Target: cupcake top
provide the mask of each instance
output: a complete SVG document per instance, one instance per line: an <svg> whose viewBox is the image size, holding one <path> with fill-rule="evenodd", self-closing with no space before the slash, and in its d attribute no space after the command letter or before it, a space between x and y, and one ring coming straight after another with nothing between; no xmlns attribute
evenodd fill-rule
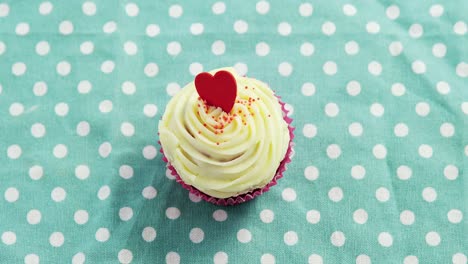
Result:
<svg viewBox="0 0 468 264"><path fill-rule="evenodd" d="M233 76L237 85L237 92L231 109L227 106L218 107L211 105L201 98L197 92L194 82L189 83L171 99L159 124L159 131L160 141L166 157L184 182L211 196L218 198L226 198L240 195L264 186L272 180L280 163L285 156L290 138L287 124L284 120L281 105L271 89L263 82L250 78L238 76L233 68L223 68L209 72L214 74L220 71L227 71ZM219 91L224 87L213 87Z"/></svg>

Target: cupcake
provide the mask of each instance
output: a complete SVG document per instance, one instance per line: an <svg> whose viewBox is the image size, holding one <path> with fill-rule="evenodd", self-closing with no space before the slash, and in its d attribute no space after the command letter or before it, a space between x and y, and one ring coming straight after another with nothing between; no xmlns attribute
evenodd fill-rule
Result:
<svg viewBox="0 0 468 264"><path fill-rule="evenodd" d="M159 124L159 137L163 159L178 182L192 193L212 203L220 205L233 205L247 201L269 190L283 174L290 159L292 150L293 129L290 125L292 120L288 118L284 105L269 87L264 83L255 79L237 75L233 68L223 68L198 74L193 82L189 83L171 99Z"/></svg>

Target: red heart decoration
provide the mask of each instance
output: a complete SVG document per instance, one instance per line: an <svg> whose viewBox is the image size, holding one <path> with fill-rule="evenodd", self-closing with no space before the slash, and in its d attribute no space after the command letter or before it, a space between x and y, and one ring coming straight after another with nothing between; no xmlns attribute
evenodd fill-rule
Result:
<svg viewBox="0 0 468 264"><path fill-rule="evenodd" d="M237 91L237 86L235 78L231 73L227 71L222 70L217 72L216 72L214 76L207 72L203 72L199 74L195 77L195 86L199 96L203 99L210 105L222 108L226 113L229 113L233 107L235 102Z"/></svg>

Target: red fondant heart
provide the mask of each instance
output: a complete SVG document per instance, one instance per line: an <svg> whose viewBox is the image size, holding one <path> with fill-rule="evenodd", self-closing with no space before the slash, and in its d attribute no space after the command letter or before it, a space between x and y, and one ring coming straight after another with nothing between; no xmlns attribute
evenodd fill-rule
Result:
<svg viewBox="0 0 468 264"><path fill-rule="evenodd" d="M237 91L237 86L236 81L234 77L231 73L227 71L222 70L217 72L216 72L214 76L207 72L199 73L195 78L195 86L198 93L201 98L205 100L208 104L213 106L220 107L227 113L229 113L233 107L235 102Z"/></svg>

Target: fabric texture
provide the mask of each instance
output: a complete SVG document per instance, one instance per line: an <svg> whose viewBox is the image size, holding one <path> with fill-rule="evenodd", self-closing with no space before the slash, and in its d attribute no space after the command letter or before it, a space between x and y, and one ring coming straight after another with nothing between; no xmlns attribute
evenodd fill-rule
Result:
<svg viewBox="0 0 468 264"><path fill-rule="evenodd" d="M0 0L0 263L361 263L467 263L467 187L465 171L468 159L468 46L466 1L270 1L24 1ZM287 104L295 128L295 154L282 179L268 192L252 201L234 207L221 207L202 201L177 184L166 168L159 151L157 126L168 100L198 73L225 66L234 66L238 72L267 82Z"/></svg>

